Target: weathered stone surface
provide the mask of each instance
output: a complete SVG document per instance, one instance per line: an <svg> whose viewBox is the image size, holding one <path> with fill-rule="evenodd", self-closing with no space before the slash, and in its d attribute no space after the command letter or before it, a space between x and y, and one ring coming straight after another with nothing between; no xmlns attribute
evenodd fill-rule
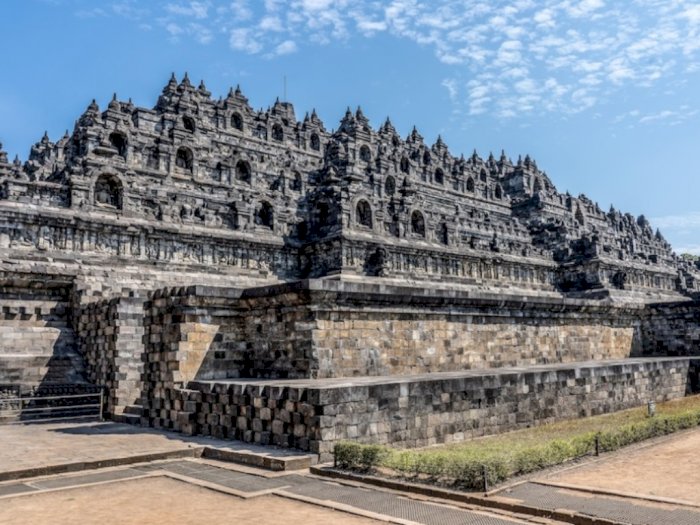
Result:
<svg viewBox="0 0 700 525"><path fill-rule="evenodd" d="M329 132L314 112L297 122L292 104L277 101L269 110L255 112L238 89L215 101L205 87L172 78L151 110L114 99L103 112L92 102L70 133L54 143L46 136L33 146L27 162L10 162L0 150L0 397L25 389L92 383L106 389L107 415L158 427L327 453L337 439L419 446L467 438L563 418L615 410L653 399L677 398L696 375L689 359L667 360L658 356L698 354L698 267L678 257L644 217L602 210L586 197L561 194L531 158L453 156L441 139L428 146L416 130L402 140L388 121L374 131L360 110L346 113L336 131ZM618 361L638 354L656 357L645 361Z"/></svg>
<svg viewBox="0 0 700 525"><path fill-rule="evenodd" d="M54 143L46 136L33 146L27 162L10 162L0 153L0 247L3 251L2 265L37 273L54 271L79 275L82 302L97 294L122 295L124 287L153 289L182 282L175 274L189 271L191 282L207 283L204 274L227 276L227 284L339 275L435 281L500 290L505 288L618 297L646 301L651 296L675 298L698 291L697 268L676 256L659 232L654 233L644 216L635 218L612 209L606 213L586 197L561 194L529 156L514 163L507 157L452 156L441 139L429 146L416 130L403 140L388 121L375 131L360 110L346 113L335 132L329 133L315 113L297 122L292 104L278 101L267 111L254 111L238 89L217 102L207 90L171 78L152 110L114 99L103 112L92 102L71 132Z"/></svg>
<svg viewBox="0 0 700 525"><path fill-rule="evenodd" d="M154 426L190 433L221 436L260 443L267 440L266 433L270 433L274 444L318 452L323 460L329 459L334 441L349 439L367 443L379 443L410 447L447 443L569 418L595 415L640 405L650 400L662 401L685 396L689 369L689 358L659 358L571 364L482 372L459 372L428 374L406 377L385 377L338 380L289 381L287 395L300 401L273 399L271 383L233 380L227 382L197 381L190 383L190 389L166 388L159 390L160 402L151 401L144 412L144 420ZM235 411L241 414L234 425L227 421L204 420L192 427L186 414L162 409L200 393L211 391L222 392L203 399L199 412ZM255 405L260 398L274 401L263 417L257 417Z"/></svg>

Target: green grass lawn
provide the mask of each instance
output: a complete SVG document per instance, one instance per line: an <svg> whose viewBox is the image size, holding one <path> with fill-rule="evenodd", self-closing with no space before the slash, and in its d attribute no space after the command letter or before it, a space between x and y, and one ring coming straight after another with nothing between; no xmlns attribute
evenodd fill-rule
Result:
<svg viewBox="0 0 700 525"><path fill-rule="evenodd" d="M343 442L335 446L335 457L337 466L345 469L366 471L379 469L418 480L470 489L483 488L485 470L489 484L499 483L514 476L531 472L594 453L597 436L600 452L609 451L647 439L700 425L700 396L693 396L656 405L656 417L647 417L647 406L604 415L565 421L449 445L410 450L397 450L389 447Z"/></svg>

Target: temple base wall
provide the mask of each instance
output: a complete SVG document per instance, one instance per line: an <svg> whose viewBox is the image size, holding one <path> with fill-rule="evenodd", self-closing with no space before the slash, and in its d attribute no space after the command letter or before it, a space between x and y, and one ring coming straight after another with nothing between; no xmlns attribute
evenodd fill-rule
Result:
<svg viewBox="0 0 700 525"><path fill-rule="evenodd" d="M684 396L687 388L690 360L686 358L624 359L605 363L586 363L554 365L522 370L505 369L491 373L455 372L400 378L365 378L356 380L278 381L193 381L186 389L175 387L164 388L144 406L142 424L183 432L300 449L320 454L322 462L330 459L334 443L340 440L387 444L403 447L415 447L454 442L566 419L607 413L641 405L649 401L659 402Z"/></svg>

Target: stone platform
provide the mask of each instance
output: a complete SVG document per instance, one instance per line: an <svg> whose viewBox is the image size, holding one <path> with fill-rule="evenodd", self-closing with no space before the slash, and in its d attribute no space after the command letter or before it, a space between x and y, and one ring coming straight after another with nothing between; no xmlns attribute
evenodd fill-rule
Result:
<svg viewBox="0 0 700 525"><path fill-rule="evenodd" d="M0 442L6 445L0 448L0 482L38 476L80 471L174 458L188 458L203 457L278 471L305 469L316 462L316 456L297 451L277 449L214 439L210 437L197 437L109 422L96 422L71 422L44 424L24 424L0 425Z"/></svg>
<svg viewBox="0 0 700 525"><path fill-rule="evenodd" d="M407 376L343 378L308 380L231 380L191 381L186 389L171 388L163 391L164 397L152 400L143 412L161 417L142 418L144 423L185 432L307 450L319 454L322 461L330 460L334 443L343 440L411 447L453 442L570 418L607 413L641 405L651 400L658 402L685 396L692 357L673 358L634 358L606 361L435 373Z"/></svg>

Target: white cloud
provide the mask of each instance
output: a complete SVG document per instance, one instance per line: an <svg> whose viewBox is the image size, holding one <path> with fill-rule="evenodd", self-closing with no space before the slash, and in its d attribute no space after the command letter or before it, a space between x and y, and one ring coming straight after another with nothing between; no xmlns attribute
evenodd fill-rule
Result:
<svg viewBox="0 0 700 525"><path fill-rule="evenodd" d="M263 48L262 44L259 41L252 33L249 29L241 28L230 31L229 44L232 49L245 52L251 54L259 53Z"/></svg>
<svg viewBox="0 0 700 525"><path fill-rule="evenodd" d="M231 13L236 21L245 21L250 20L253 16L253 12L250 8L248 0L233 0L230 4L229 8ZM222 10L220 14L228 15L228 12L226 10Z"/></svg>
<svg viewBox="0 0 700 525"><path fill-rule="evenodd" d="M185 32L184 29L177 24L173 22L169 22L165 27L167 32L173 37L177 37L180 35Z"/></svg>
<svg viewBox="0 0 700 525"><path fill-rule="evenodd" d="M295 42L291 40L286 40L278 45L275 49L275 53L278 55L285 55L293 53L297 51L297 46Z"/></svg>
<svg viewBox="0 0 700 525"><path fill-rule="evenodd" d="M444 79L441 84L441 85L447 89L450 100L455 101L457 97L458 93L458 88L456 79Z"/></svg>
<svg viewBox="0 0 700 525"><path fill-rule="evenodd" d="M638 121L641 124L648 124L660 122L665 122L671 125L679 124L698 115L699 111L697 110L691 110L691 108L687 106L682 106L675 110L666 109L653 113L641 116Z"/></svg>
<svg viewBox="0 0 700 525"><path fill-rule="evenodd" d="M188 33L194 36L195 40L201 44L207 44L211 42L213 38L213 34L209 28L201 24L195 23L191 23L188 27Z"/></svg>
<svg viewBox="0 0 700 525"><path fill-rule="evenodd" d="M700 228L700 212L692 212L681 215L672 215L653 218L652 222L660 228L686 229L689 228Z"/></svg>
<svg viewBox="0 0 700 525"><path fill-rule="evenodd" d="M209 2L193 1L180 3L170 3L165 6L165 10L169 13L176 15L188 17L193 17L197 19L206 19L208 16Z"/></svg>
<svg viewBox="0 0 700 525"><path fill-rule="evenodd" d="M362 33L366 35L370 35L376 32L383 31L387 30L387 23L383 21L376 21L364 19L357 19L356 22L358 30Z"/></svg>
<svg viewBox="0 0 700 525"><path fill-rule="evenodd" d="M572 2L566 1L561 4L565 11L571 16L575 18L578 18L590 15L593 12L603 7L605 3L601 0L583 0L579 2Z"/></svg>
<svg viewBox="0 0 700 525"><path fill-rule="evenodd" d="M334 0L302 0L302 5L304 9L311 11L318 11L328 9L332 4Z"/></svg>
<svg viewBox="0 0 700 525"><path fill-rule="evenodd" d="M541 27L552 28L556 26L554 11L551 7L540 11L536 13L533 17L534 22Z"/></svg>
<svg viewBox="0 0 700 525"><path fill-rule="evenodd" d="M624 90L668 90L684 80L683 76L700 72L700 6L696 0L632 0L626 3L601 0L504 0L498 3L485 0L154 0L147 3L130 0L113 0L105 11L160 27L173 41L188 38L205 45L222 35L228 36L232 51L271 57L296 52L300 45L325 45L354 38L372 38L379 32L432 49L437 60L450 69L449 80L442 83L453 101L471 114L486 113L508 117L547 112L571 113L586 110ZM650 114L644 123L677 121L681 116L658 117ZM100 10L86 11L80 16L102 16Z"/></svg>
<svg viewBox="0 0 700 525"><path fill-rule="evenodd" d="M700 24L700 5L692 5L688 7L681 13L681 17L685 18L686 20L692 24Z"/></svg>

